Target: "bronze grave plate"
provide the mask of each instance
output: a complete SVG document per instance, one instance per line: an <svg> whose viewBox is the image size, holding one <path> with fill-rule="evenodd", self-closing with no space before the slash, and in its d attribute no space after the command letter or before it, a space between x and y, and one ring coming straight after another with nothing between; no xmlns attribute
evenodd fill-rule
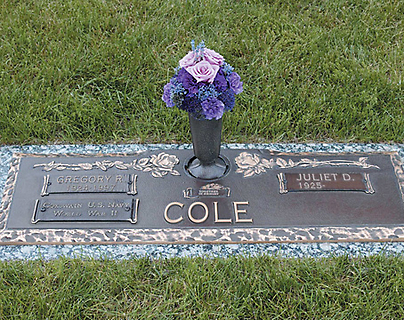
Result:
<svg viewBox="0 0 404 320"><path fill-rule="evenodd" d="M15 154L4 192L0 216L0 244L113 243L234 243L334 241L404 241L403 171L401 159L397 153L346 153L342 154L312 153L281 153L268 150L223 150L221 154L229 163L228 173L219 180L209 181L195 179L186 172L185 165L193 155L191 150L144 151L130 155L41 155Z"/></svg>

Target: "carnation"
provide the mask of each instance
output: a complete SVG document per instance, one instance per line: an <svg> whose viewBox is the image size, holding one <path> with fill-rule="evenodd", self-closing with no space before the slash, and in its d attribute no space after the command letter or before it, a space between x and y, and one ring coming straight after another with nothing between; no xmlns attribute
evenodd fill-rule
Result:
<svg viewBox="0 0 404 320"><path fill-rule="evenodd" d="M171 89L172 85L171 83L167 83L164 87L164 93L162 99L165 103L166 103L167 107L173 107L174 105L173 101L171 99Z"/></svg>
<svg viewBox="0 0 404 320"><path fill-rule="evenodd" d="M184 68L183 68L179 70L177 78L177 81L181 82L183 86L190 94L194 94L198 92L200 86L195 78Z"/></svg>
<svg viewBox="0 0 404 320"><path fill-rule="evenodd" d="M223 68L220 68L213 82L213 84L215 87L217 91L221 92L225 91L228 87L229 85L225 76L225 74L223 70Z"/></svg>
<svg viewBox="0 0 404 320"><path fill-rule="evenodd" d="M179 106L180 109L186 111L191 114L196 115L201 113L202 109L201 101L195 96L186 96L181 105L182 106Z"/></svg>
<svg viewBox="0 0 404 320"><path fill-rule="evenodd" d="M230 86L236 95L242 92L243 90L243 84L240 80L240 76L235 72L233 72L228 76L228 80L230 84Z"/></svg>
<svg viewBox="0 0 404 320"><path fill-rule="evenodd" d="M233 67L226 62L223 56L213 50L206 48L203 41L196 47L192 42L192 51L188 52L180 61L176 73L164 87L162 99L168 107L176 106L181 110L186 111L197 119L205 120L220 119L226 111L231 111L235 103L235 96L243 91L243 84L239 75L235 72Z"/></svg>
<svg viewBox="0 0 404 320"><path fill-rule="evenodd" d="M221 118L223 114L224 110L224 103L216 98L208 98L201 103L203 111L205 115L206 119L211 120L211 119L215 119L217 120Z"/></svg>
<svg viewBox="0 0 404 320"><path fill-rule="evenodd" d="M228 90L224 92L220 95L217 98L223 102L225 106L225 110L223 111L231 111L233 108L235 104L235 94L233 90L232 89L228 89Z"/></svg>

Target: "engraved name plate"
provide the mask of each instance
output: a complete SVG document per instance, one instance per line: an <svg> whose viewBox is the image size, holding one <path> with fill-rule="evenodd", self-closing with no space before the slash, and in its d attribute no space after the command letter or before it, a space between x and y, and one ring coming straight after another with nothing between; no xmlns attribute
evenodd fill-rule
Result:
<svg viewBox="0 0 404 320"><path fill-rule="evenodd" d="M125 193L134 195L137 193L136 186L137 175L133 174L61 174L56 176L47 174L49 175L44 175L41 196L48 196L49 194L70 193Z"/></svg>
<svg viewBox="0 0 404 320"><path fill-rule="evenodd" d="M85 221L108 222L120 222L127 221L131 223L136 223L137 219L137 212L138 200L133 199L125 200L110 199L66 200L52 200L42 199L36 201L35 207L31 222L35 224L39 222L65 222L72 221L81 222Z"/></svg>
<svg viewBox="0 0 404 320"><path fill-rule="evenodd" d="M361 172L359 173L315 172L308 171L300 173L281 173L277 175L281 185L281 193L296 192L342 191L361 191L370 194L374 193L374 190L370 182L369 174Z"/></svg>

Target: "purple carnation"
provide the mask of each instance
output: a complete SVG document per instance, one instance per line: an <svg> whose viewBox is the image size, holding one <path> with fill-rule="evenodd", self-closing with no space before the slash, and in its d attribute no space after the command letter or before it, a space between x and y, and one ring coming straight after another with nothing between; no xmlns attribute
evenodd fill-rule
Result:
<svg viewBox="0 0 404 320"><path fill-rule="evenodd" d="M216 98L211 98L208 98L201 103L202 107L203 113L204 114L206 119L210 120L215 118L217 120L221 118L224 112L224 107L225 107L222 101L221 101Z"/></svg>
<svg viewBox="0 0 404 320"><path fill-rule="evenodd" d="M198 84L196 79L187 71L186 72L185 68L181 68L183 69L180 69L177 76L177 80L182 83L183 87L190 93L193 94L197 93L200 86L200 84Z"/></svg>
<svg viewBox="0 0 404 320"><path fill-rule="evenodd" d="M236 72L232 72L227 78L228 82L229 81L231 89L233 89L234 93L237 94L241 93L243 90L243 82L240 81L240 77Z"/></svg>
<svg viewBox="0 0 404 320"><path fill-rule="evenodd" d="M164 92L162 98L162 100L166 103L167 107L173 107L175 105L171 99L171 90L172 86L171 81L164 86Z"/></svg>
<svg viewBox="0 0 404 320"><path fill-rule="evenodd" d="M195 115L195 118L201 112L202 108L200 100L195 96L186 95L184 99L181 106L179 106L180 109L186 111Z"/></svg>
<svg viewBox="0 0 404 320"><path fill-rule="evenodd" d="M224 73L223 68L220 68L214 80L213 84L218 92L222 92L226 90L228 88L228 84Z"/></svg>
<svg viewBox="0 0 404 320"><path fill-rule="evenodd" d="M217 98L223 102L225 106L225 110L223 111L231 111L233 108L235 104L235 95L233 90L232 89L228 89L220 95Z"/></svg>

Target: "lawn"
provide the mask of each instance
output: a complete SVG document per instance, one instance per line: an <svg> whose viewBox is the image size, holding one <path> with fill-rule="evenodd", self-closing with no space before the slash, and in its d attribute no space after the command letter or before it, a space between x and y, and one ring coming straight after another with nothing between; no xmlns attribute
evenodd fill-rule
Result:
<svg viewBox="0 0 404 320"><path fill-rule="evenodd" d="M191 40L205 40L206 46L222 54L243 78L244 92L237 96L234 111L224 116L223 142L382 142L402 143L404 136L404 40L404 0L326 0L221 1L139 0L37 0L27 1L9 0L0 2L0 144L101 143L187 143L191 141L187 114L166 107L161 99L164 84L169 81L179 60L191 49ZM121 261L68 259L0 262L0 319L333 319L404 319L404 257L380 256L354 258L346 256L323 259L291 259L265 256L257 257L152 259L144 258Z"/></svg>
<svg viewBox="0 0 404 320"><path fill-rule="evenodd" d="M178 1L174 0L148 1L121 0L19 1L1 1L0 9L0 142L4 144L139 142L191 142L187 114L166 108L161 98L164 84L170 79L178 62L191 48L190 40L205 41L208 47L221 53L241 76L244 83L244 92L238 96L234 112L225 115L223 141L228 142L305 142L309 141L368 142L402 142L404 137L403 88L404 55L403 36L404 2L398 0L376 1L357 0L245 1Z"/></svg>
<svg viewBox="0 0 404 320"><path fill-rule="evenodd" d="M104 260L84 260L60 259L47 262L42 261L26 262L0 262L0 319L7 319L402 319L404 315L403 299L404 291L404 262L403 258L380 256L363 258L336 257L325 259L290 259L262 256L248 258L238 257L207 259L201 258L185 259L153 260L146 258L122 261Z"/></svg>

